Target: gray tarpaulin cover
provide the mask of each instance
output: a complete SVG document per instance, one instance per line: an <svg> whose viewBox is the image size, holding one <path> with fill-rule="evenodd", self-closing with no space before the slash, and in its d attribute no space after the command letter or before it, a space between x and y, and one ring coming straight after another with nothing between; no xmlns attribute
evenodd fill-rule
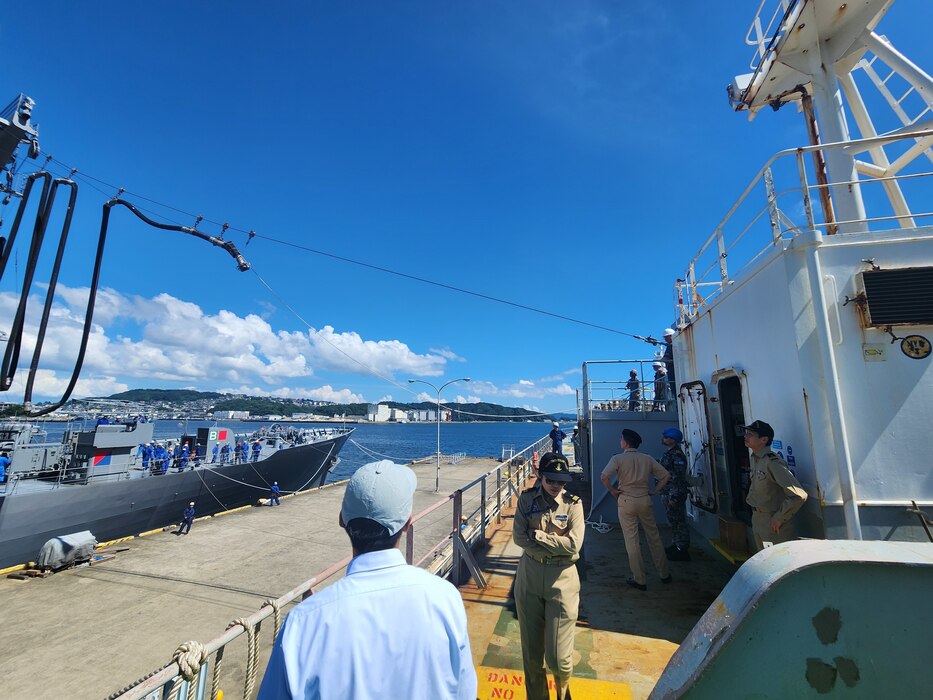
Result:
<svg viewBox="0 0 933 700"><path fill-rule="evenodd" d="M53 538L47 541L41 548L37 562L38 567L56 569L72 564L77 561L85 561L92 558L97 541L90 531L83 531Z"/></svg>

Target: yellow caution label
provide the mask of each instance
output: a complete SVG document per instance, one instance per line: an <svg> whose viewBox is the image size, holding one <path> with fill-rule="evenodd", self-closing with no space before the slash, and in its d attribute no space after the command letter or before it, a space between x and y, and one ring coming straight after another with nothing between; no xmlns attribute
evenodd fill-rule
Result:
<svg viewBox="0 0 933 700"><path fill-rule="evenodd" d="M526 696L524 682L524 674L520 671L479 666L477 670L478 680L478 700L503 699L501 700L523 700ZM633 698L631 689L627 684L583 678L573 677L570 683L570 689L574 700L604 700L608 699L629 700ZM549 689L553 698L557 695L553 679L549 676Z"/></svg>

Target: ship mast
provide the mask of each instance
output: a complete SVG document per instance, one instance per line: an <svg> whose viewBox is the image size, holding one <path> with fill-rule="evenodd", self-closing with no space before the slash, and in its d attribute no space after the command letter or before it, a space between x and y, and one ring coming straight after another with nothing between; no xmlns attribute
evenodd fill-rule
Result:
<svg viewBox="0 0 933 700"><path fill-rule="evenodd" d="M933 127L933 79L901 53L884 37L873 31L895 0L862 0L858 3L835 0L779 0L770 17L763 13L768 0L763 0L746 36L746 43L755 48L748 74L737 76L727 90L735 111L748 111L750 120L766 105L776 110L790 102L797 103L805 116L812 145L852 141L845 110L849 111L862 138L918 132ZM891 157L886 143L876 143L857 152L842 147L813 152L827 233L851 233L867 231L867 218L859 178L878 178L902 229L916 226L900 184L894 177L922 153L933 162L933 135L916 136L913 147ZM903 126L885 134L878 134L855 76L860 70ZM891 86L896 75L909 87L903 94L895 95ZM856 156L866 152L871 161L859 160Z"/></svg>

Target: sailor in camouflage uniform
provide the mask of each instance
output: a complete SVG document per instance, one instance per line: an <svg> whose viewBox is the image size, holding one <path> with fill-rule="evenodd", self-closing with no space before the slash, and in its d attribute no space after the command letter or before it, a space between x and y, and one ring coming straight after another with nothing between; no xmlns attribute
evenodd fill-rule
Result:
<svg viewBox="0 0 933 700"><path fill-rule="evenodd" d="M757 420L743 427L745 431L745 444L752 452L750 468L751 481L746 501L752 508L752 526L757 552L764 548L764 542L779 543L791 540L795 537L791 519L804 504L808 496L790 470L785 461L769 449L774 437L773 427L763 421Z"/></svg>
<svg viewBox="0 0 933 700"><path fill-rule="evenodd" d="M665 549L669 560L678 561L690 561L689 549L690 539L689 529L686 520L686 501L688 496L687 459L681 448L684 436L678 428L668 428L663 431L661 441L667 449L660 459L660 464L672 475L668 485L659 491L665 504L667 517L672 530L672 544Z"/></svg>
<svg viewBox="0 0 933 700"><path fill-rule="evenodd" d="M570 699L569 682L572 674L575 626L578 615L580 583L575 563L579 558L584 539L585 519L581 499L566 492L563 486L572 480L567 459L562 455L547 452L540 460L538 484L520 494L513 526L513 541L524 550L516 572L514 590L516 609L520 628L526 691L528 700L545 700L549 698L547 672L548 667L554 676L558 700Z"/></svg>

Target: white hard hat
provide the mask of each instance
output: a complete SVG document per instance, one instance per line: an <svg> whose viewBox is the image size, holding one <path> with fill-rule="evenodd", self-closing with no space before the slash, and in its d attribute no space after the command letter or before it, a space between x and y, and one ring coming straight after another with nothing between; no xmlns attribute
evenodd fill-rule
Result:
<svg viewBox="0 0 933 700"><path fill-rule="evenodd" d="M663 367L663 363L659 361L657 361L652 364L652 365L654 368L658 368Z"/></svg>
<svg viewBox="0 0 933 700"><path fill-rule="evenodd" d="M195 504L194 502L190 502L189 505L189 507L193 507Z"/></svg>
<svg viewBox="0 0 933 700"><path fill-rule="evenodd" d="M666 328L664 331L664 336L673 336L675 333L674 329L670 328Z"/></svg>
<svg viewBox="0 0 933 700"><path fill-rule="evenodd" d="M559 423L556 421L555 421L551 424L556 427L559 427Z"/></svg>

